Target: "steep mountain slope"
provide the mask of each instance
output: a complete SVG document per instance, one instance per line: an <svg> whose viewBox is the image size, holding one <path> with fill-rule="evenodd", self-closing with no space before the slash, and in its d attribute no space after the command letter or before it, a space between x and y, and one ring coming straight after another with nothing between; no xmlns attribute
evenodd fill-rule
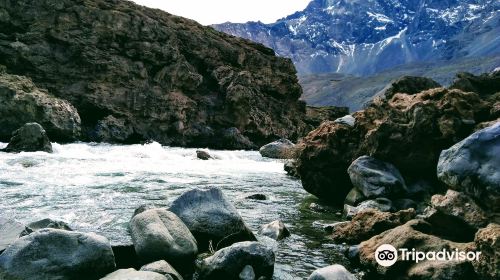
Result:
<svg viewBox="0 0 500 280"><path fill-rule="evenodd" d="M242 24L225 23L213 26L218 30L258 42L274 49L279 55L292 58L300 74L332 73L330 72L360 75L369 75L395 66L417 62L433 62L437 60L449 61L454 59L498 54L500 47L500 2L495 0L318 0L313 0L304 11L298 12L272 24L253 22Z"/></svg>
<svg viewBox="0 0 500 280"><path fill-rule="evenodd" d="M197 146L238 149L255 147L280 137L295 139L311 129L305 122L305 104L298 100L302 92L292 62L288 59L276 57L273 50L246 40L233 37L192 21L157 10L142 7L127 1L118 0L0 0L0 64L5 65L8 73L30 77L38 87L47 89L49 94L68 101L76 108L81 118L85 140L120 142L134 142L151 139L166 145ZM9 135L0 135L0 139L8 139Z"/></svg>

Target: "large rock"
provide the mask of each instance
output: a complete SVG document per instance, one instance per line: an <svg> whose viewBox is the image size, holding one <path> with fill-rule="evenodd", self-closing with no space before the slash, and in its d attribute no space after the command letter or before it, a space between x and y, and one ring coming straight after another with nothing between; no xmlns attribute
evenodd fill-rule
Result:
<svg viewBox="0 0 500 280"><path fill-rule="evenodd" d="M219 188L211 188L206 190L196 189L188 191L183 194L172 203L170 210L178 216L187 226L196 239L201 250L207 249L210 242L216 250L240 241L251 241L256 240L254 235L246 225L242 218L236 209L228 200Z"/></svg>
<svg viewBox="0 0 500 280"><path fill-rule="evenodd" d="M109 274L102 278L100 279L103 280L172 280L173 278L155 272L147 271L136 271L135 269L131 268L129 269L121 269Z"/></svg>
<svg viewBox="0 0 500 280"><path fill-rule="evenodd" d="M470 279L476 279L477 277L470 262L466 260L445 262L429 260L421 261L417 263L414 261L404 261L399 258L396 264L388 267L380 266L375 259L375 253L378 247L383 244L389 244L397 248L406 248L411 251L414 247L417 251L441 251L445 249L452 251L457 250L466 252L475 251L474 243L459 243L446 240L432 235L432 226L424 221L420 220L411 220L405 224L377 235L359 244L359 256L361 264L383 276L388 279L459 279L463 280Z"/></svg>
<svg viewBox="0 0 500 280"><path fill-rule="evenodd" d="M8 219L1 217L0 218L0 253L6 249L10 244L16 241L25 230L26 228L24 225L14 220Z"/></svg>
<svg viewBox="0 0 500 280"><path fill-rule="evenodd" d="M373 200L367 200L362 202L358 205L355 207L351 206L347 204L344 205L344 214L346 218L350 219L358 213L368 209L373 209L378 210L382 212L389 212L394 209L393 208L392 201L388 199L384 198L377 198Z"/></svg>
<svg viewBox="0 0 500 280"><path fill-rule="evenodd" d="M183 277L167 262L163 260L161 260L142 266L139 271L147 271L154 272L170 277L174 280L183 280Z"/></svg>
<svg viewBox="0 0 500 280"><path fill-rule="evenodd" d="M445 195L434 195L431 200L432 207L445 214L452 217L460 219L465 223L470 226L476 229L476 230L487 225L488 223L488 214L480 207L468 196L458 192L452 190L448 190Z"/></svg>
<svg viewBox="0 0 500 280"><path fill-rule="evenodd" d="M4 271L9 277L24 279L88 279L98 279L108 273L115 269L115 262L112 250L109 242L106 238L94 234L90 234L54 229L43 229L19 239L8 247L0 256L0 271Z"/></svg>
<svg viewBox="0 0 500 280"><path fill-rule="evenodd" d="M70 231L74 230L68 225L68 224L62 221L58 221L50 219L51 218L48 218L33 222L27 225L25 231L21 232L21 236L24 236L41 229L47 228L58 229Z"/></svg>
<svg viewBox="0 0 500 280"><path fill-rule="evenodd" d="M214 255L203 260L198 271L200 278L205 280L232 279L237 279L245 267L249 265L254 269L255 279L263 276L268 279L272 279L274 269L275 255L272 249L259 242L240 242L234 244L231 246L217 251Z"/></svg>
<svg viewBox="0 0 500 280"><path fill-rule="evenodd" d="M354 187L361 191L366 198L386 197L391 198L401 196L406 193L406 187L405 182L399 171L392 164L378 160L372 157L366 156L362 156L354 161L348 168L348 173Z"/></svg>
<svg viewBox="0 0 500 280"><path fill-rule="evenodd" d="M395 94L399 93L410 94L416 94L429 89L438 88L442 86L435 81L429 78L423 77L408 76L404 76L399 78L391 83L379 93L376 95L383 95L387 99L392 98Z"/></svg>
<svg viewBox="0 0 500 280"><path fill-rule="evenodd" d="M470 92L474 92L484 96L491 95L500 92L500 71L497 70L490 73L487 73L476 76L470 73L463 72L457 74L455 79L450 87L451 88L459 89L463 91Z"/></svg>
<svg viewBox="0 0 500 280"><path fill-rule="evenodd" d="M171 15L166 12L137 5L131 1L89 0L34 1L30 0L9 0L0 2L0 36L3 40L0 49L0 62L16 73L30 77L39 86L48 89L51 94L69 101L76 107L82 120L83 130L92 133L97 125L104 128L102 119L112 131L116 127L124 131L110 134L112 140L128 139L129 132L133 131L136 141L151 139L165 145L192 146L218 148L255 148L280 137L295 140L313 127L304 122L306 105L298 99L302 92L292 60L275 56L274 51L259 44L224 34L190 20ZM247 141L226 141L220 137L230 128L236 128ZM109 125L109 115L121 121L119 126Z"/></svg>
<svg viewBox="0 0 500 280"><path fill-rule="evenodd" d="M494 125L476 132L462 141L441 153L437 169L439 179L450 187L458 191L466 193L495 212L500 212L500 169L498 168L500 165L500 121Z"/></svg>
<svg viewBox="0 0 500 280"><path fill-rule="evenodd" d="M277 220L272 222L261 227L259 234L266 236L275 240L281 240L289 236L290 236L290 232L282 221Z"/></svg>
<svg viewBox="0 0 500 280"><path fill-rule="evenodd" d="M12 75L6 73L0 69L0 110L0 141L8 141L15 130L27 123L36 122L40 124L45 128L50 139L54 141L71 141L76 139L80 134L80 117L77 111L69 102L52 96L45 90L39 88L28 78L22 76Z"/></svg>
<svg viewBox="0 0 500 280"><path fill-rule="evenodd" d="M165 260L176 267L188 266L195 258L198 252L197 243L194 237L184 223L175 214L164 209L151 209L143 212L133 217L130 223L130 232L137 254L144 264L145 263L161 260Z"/></svg>
<svg viewBox="0 0 500 280"><path fill-rule="evenodd" d="M355 214L351 221L336 227L333 231L332 239L338 243L345 242L349 244L357 244L362 241L370 238L384 231L404 224L415 217L416 214L414 209L403 210L395 213L382 212L374 209L368 209Z"/></svg>
<svg viewBox="0 0 500 280"><path fill-rule="evenodd" d="M475 239L475 243L477 247L477 250L481 252L479 260L473 263L475 270L478 274L482 276L486 279L500 279L500 224L489 224L487 227L480 230L476 233Z"/></svg>
<svg viewBox="0 0 500 280"><path fill-rule="evenodd" d="M13 135L8 145L3 151L8 152L32 152L41 151L45 152L52 153L52 146L48 137L45 131L42 126L37 123L27 123L13 133Z"/></svg>
<svg viewBox="0 0 500 280"><path fill-rule="evenodd" d="M326 267L315 270L309 277L308 280L356 280L357 278L344 267L341 265L336 264Z"/></svg>
<svg viewBox="0 0 500 280"><path fill-rule="evenodd" d="M476 124L492 118L490 113L493 103L483 99L475 93L437 88L412 95L404 94L396 94L389 100L377 99L364 110L353 113L357 123L352 127L333 122L325 122L301 140L298 144L298 154L297 169L305 189L316 196L333 204L341 205L352 186L347 171L350 164L360 156L368 155L383 161L390 162L398 169L406 180L423 179L435 180L436 174L436 167L441 151L451 146L471 134Z"/></svg>
<svg viewBox="0 0 500 280"><path fill-rule="evenodd" d="M279 159L290 159L294 157L295 148L295 144L290 141L291 140L285 139L280 139L278 140L273 142L265 145L260 148L259 152L263 157Z"/></svg>

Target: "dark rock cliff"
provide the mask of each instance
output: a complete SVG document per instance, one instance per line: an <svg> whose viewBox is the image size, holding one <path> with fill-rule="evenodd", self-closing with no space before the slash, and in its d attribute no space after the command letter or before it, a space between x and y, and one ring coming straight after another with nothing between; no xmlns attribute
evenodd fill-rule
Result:
<svg viewBox="0 0 500 280"><path fill-rule="evenodd" d="M47 89L50 94L70 102L81 116L83 139L114 142L134 142L151 139L166 145L203 146L218 148L253 148L279 138L296 139L312 128L304 122L305 104L297 100L302 92L297 80L295 68L290 60L276 57L273 51L261 45L227 35L189 20L160 11L139 6L131 2L118 0L8 0L0 2L0 63L6 66L9 73L30 77L37 86Z"/></svg>

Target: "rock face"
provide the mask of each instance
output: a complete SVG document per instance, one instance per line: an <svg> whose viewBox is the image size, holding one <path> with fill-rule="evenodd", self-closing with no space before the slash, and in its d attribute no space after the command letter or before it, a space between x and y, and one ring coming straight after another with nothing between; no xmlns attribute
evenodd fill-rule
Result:
<svg viewBox="0 0 500 280"><path fill-rule="evenodd" d="M415 217L416 214L414 209L403 210L395 213L382 212L374 209L368 209L354 215L351 221L335 228L332 235L332 239L339 243L345 242L349 244L358 244L358 243L384 231L404 224Z"/></svg>
<svg viewBox="0 0 500 280"><path fill-rule="evenodd" d="M475 270L478 274L482 276L486 279L496 279L500 278L500 269L499 271L500 263L500 225L496 224L489 224L487 227L478 231L475 238L475 243L477 247L477 250L482 252L478 262L473 262Z"/></svg>
<svg viewBox="0 0 500 280"><path fill-rule="evenodd" d="M2 270L9 276L22 279L74 279L78 278L91 279L97 279L114 270L115 264L113 253L109 242L106 238L94 234L90 234L54 229L43 229L24 237L20 238L5 250L0 256L0 271Z"/></svg>
<svg viewBox="0 0 500 280"><path fill-rule="evenodd" d="M450 187L458 191L463 192L477 199L494 212L500 212L500 171L498 167L500 164L500 122L490 127L486 128L475 133L447 150L443 151L440 156L437 171L439 179Z"/></svg>
<svg viewBox="0 0 500 280"><path fill-rule="evenodd" d="M107 275L103 278L100 279L103 280L170 280L173 279L169 276L165 276L161 274L155 272L147 271L136 271L135 269L131 268L129 269L121 269Z"/></svg>
<svg viewBox="0 0 500 280"><path fill-rule="evenodd" d="M32 152L41 151L45 152L52 153L52 146L48 137L45 131L42 126L37 123L27 123L13 133L13 135L7 147L2 151L9 152Z"/></svg>
<svg viewBox="0 0 500 280"><path fill-rule="evenodd" d="M309 277L308 280L356 280L357 278L344 267L341 265L335 264L337 265L333 265L315 270Z"/></svg>
<svg viewBox="0 0 500 280"><path fill-rule="evenodd" d="M80 133L80 118L75 108L67 101L51 96L46 90L40 89L28 78L21 76L8 74L0 68L0 141L8 141L15 130L27 123L33 122L37 122L45 128L50 139L57 141L69 141L77 139Z"/></svg>
<svg viewBox="0 0 500 280"><path fill-rule="evenodd" d="M262 227L259 233L262 235L266 236L275 240L281 240L291 235L289 231L283 222L277 220L263 226Z"/></svg>
<svg viewBox="0 0 500 280"><path fill-rule="evenodd" d="M16 221L0 217L0 253L6 249L9 245L17 240L25 229L24 225Z"/></svg>
<svg viewBox="0 0 500 280"><path fill-rule="evenodd" d="M198 252L197 243L194 237L184 223L175 214L164 209L151 209L143 212L133 217L130 223L130 231L136 252L140 259L145 263L161 260L165 260L177 267L189 265L195 258Z"/></svg>
<svg viewBox="0 0 500 280"><path fill-rule="evenodd" d="M174 213L184 222L196 239L201 250L207 249L210 241L212 245L216 250L240 241L252 241L256 240L254 235L246 225L236 209L227 199L220 189L216 188L211 188L206 190L196 189L188 191L183 194L172 203L170 210Z"/></svg>
<svg viewBox="0 0 500 280"><path fill-rule="evenodd" d="M383 95L387 99L392 98L396 93L415 94L419 93L423 91L435 88L441 87L441 85L435 81L429 78L423 77L405 76L396 80L387 86L382 92L376 95Z"/></svg>
<svg viewBox="0 0 500 280"><path fill-rule="evenodd" d="M294 157L295 145L294 143L287 139L281 139L268 144L267 144L263 146L259 149L259 152L263 157L279 159L289 159Z"/></svg>
<svg viewBox="0 0 500 280"><path fill-rule="evenodd" d="M413 261L405 261L399 260L395 265L388 267L383 267L377 264L375 257L375 252L378 247L383 244L390 244L396 248L414 248L418 251L442 251L444 247L449 250L470 251L475 251L475 247L473 243L458 243L449 241L432 235L432 226L421 220L411 220L405 224L377 235L359 245L361 264L371 268L381 275L388 279L397 279L395 278L407 279L476 279L477 277L470 262L466 261L448 261L444 262L438 261L426 260L416 263Z"/></svg>
<svg viewBox="0 0 500 280"><path fill-rule="evenodd" d="M472 133L474 125L494 117L489 114L494 103L483 99L477 94L439 88L412 95L404 94L396 94L390 100L376 99L366 109L353 114L357 123L352 127L332 122L325 122L318 128L310 133L299 142L297 168L305 189L320 198L335 204L341 204L352 187L347 170L352 161L363 155L368 155L383 161L391 162L401 173L405 179L414 178L434 180L436 167L441 151L460 141Z"/></svg>
<svg viewBox="0 0 500 280"><path fill-rule="evenodd" d="M217 251L214 255L203 260L198 271L200 279L212 280L221 279L238 279L239 275L246 266L249 265L253 268L255 275L255 280L263 276L268 279L272 279L274 267L275 257L273 250L258 242L240 242L234 244L231 246Z"/></svg>
<svg viewBox="0 0 500 280"><path fill-rule="evenodd" d="M372 157L366 156L362 156L354 161L347 170L353 186L362 192L364 196L368 198L385 197L391 198L400 196L406 193L406 185L404 180L400 173L392 164L378 160Z"/></svg>
<svg viewBox="0 0 500 280"><path fill-rule="evenodd" d="M3 40L0 49L0 62L13 73L30 77L39 86L45 88L55 96L67 100L76 107L81 118L83 129L89 137L95 131L103 138L119 141L133 134L134 139L154 140L166 145L197 146L220 148L255 148L278 138L296 139L311 129L304 123L305 111L304 103L298 100L302 92L291 60L276 57L273 50L252 42L224 34L190 20L171 15L165 12L140 6L129 1L105 0L53 1L9 0L1 3L0 36ZM241 138L250 141L234 141L229 133L239 130ZM119 121L119 125L109 121L111 117Z"/></svg>

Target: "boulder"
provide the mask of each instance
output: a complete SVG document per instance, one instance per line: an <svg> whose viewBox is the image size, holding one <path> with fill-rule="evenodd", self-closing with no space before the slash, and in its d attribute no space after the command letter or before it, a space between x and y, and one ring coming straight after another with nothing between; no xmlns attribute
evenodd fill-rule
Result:
<svg viewBox="0 0 500 280"><path fill-rule="evenodd" d="M73 231L71 227L66 223L61 221L56 221L49 218L47 218L39 221L33 222L27 225L25 230L21 233L21 236L24 236L41 229L46 228L60 229L63 230Z"/></svg>
<svg viewBox="0 0 500 280"><path fill-rule="evenodd" d="M500 92L500 71L497 70L490 73L487 73L476 76L470 73L462 72L457 74L455 79L450 87L451 88L459 89L466 92L474 92L484 96L492 95L496 93Z"/></svg>
<svg viewBox="0 0 500 280"><path fill-rule="evenodd" d="M334 121L336 123L338 123L350 126L350 127L354 127L356 120L352 115L346 115L346 116L339 118Z"/></svg>
<svg viewBox="0 0 500 280"><path fill-rule="evenodd" d="M300 176L304 189L321 199L338 206L342 205L347 194L353 188L347 170L353 161L364 155L368 155L379 160L392 163L408 182L413 182L417 179L432 181L436 178L436 167L441 151L448 148L471 134L478 123L493 119L489 112L494 104L475 93L437 88L412 95L404 94L396 94L390 99L377 99L365 109L352 114L357 123L352 127L333 122L324 122L297 143L297 170Z"/></svg>
<svg viewBox="0 0 500 280"><path fill-rule="evenodd" d="M258 242L239 242L215 252L213 256L204 259L200 265L198 272L200 279L212 280L219 279L238 279L240 274L247 265L251 266L253 268L256 280L257 279L262 276L268 279L272 279L274 269L275 255L272 249Z"/></svg>
<svg viewBox="0 0 500 280"><path fill-rule="evenodd" d="M344 205L344 213L345 217L349 219L356 215L358 213L365 210L369 209L373 209L378 210L382 212L390 212L393 208L392 203L389 199L383 198L377 198L373 200L368 200L364 201L357 206L355 207L348 205Z"/></svg>
<svg viewBox="0 0 500 280"><path fill-rule="evenodd" d="M100 235L54 229L42 229L27 236L20 238L9 246L0 256L0 271L3 270L9 277L24 279L74 279L78 278L82 279L98 279L115 269L115 262L113 253L109 241Z"/></svg>
<svg viewBox="0 0 500 280"><path fill-rule="evenodd" d="M382 232L404 224L415 217L416 214L414 209L403 210L395 213L382 212L374 209L367 209L356 214L350 222L337 227L333 230L332 239L338 243L344 242L350 244L357 244L364 240L368 239L375 235L382 233Z"/></svg>
<svg viewBox="0 0 500 280"><path fill-rule="evenodd" d="M242 280L255 280L255 273L252 266L248 265L246 265L243 269L239 275L239 279Z"/></svg>
<svg viewBox="0 0 500 280"><path fill-rule="evenodd" d="M198 252L197 243L195 239L186 226L175 214L164 209L151 209L143 212L133 217L130 223L130 233L134 244L135 250L140 259L145 263L161 260L165 260L180 269L194 261Z"/></svg>
<svg viewBox="0 0 500 280"><path fill-rule="evenodd" d="M103 278L100 279L103 280L172 280L173 278L172 277L163 275L155 272L147 271L138 271L132 268L128 269L121 269L107 275Z"/></svg>
<svg viewBox="0 0 500 280"><path fill-rule="evenodd" d="M359 204L361 202L366 200L367 199L363 193L356 188L352 188L350 192L347 195L345 199L344 203L348 205L355 206Z"/></svg>
<svg viewBox="0 0 500 280"><path fill-rule="evenodd" d="M164 11L141 6L129 1L88 0L84 1L62 0L56 3L52 0L32 1L31 0L1 2L0 7L2 19L6 26L1 30L2 45L0 52L1 62L18 74L30 77L38 86L49 89L54 96L67 100L78 109L86 139L99 122L111 115L125 124L116 127L124 130L110 133L114 140L124 139L133 130L136 143L149 138L163 145L235 149L259 147L275 139L284 138L295 140L313 128L304 121L306 115L304 103L299 100L302 91L291 59L276 56L273 50L253 42L225 34L191 20L172 15ZM241 137L229 139L220 136L229 128L238 129Z"/></svg>
<svg viewBox="0 0 500 280"><path fill-rule="evenodd" d="M210 242L216 250L240 241L252 241L256 240L254 235L245 223L236 209L228 200L219 188L210 188L205 190L199 189L194 189L186 192L176 199L171 205L170 210L174 213L184 222L196 239L201 250L207 249Z"/></svg>
<svg viewBox="0 0 500 280"><path fill-rule="evenodd" d="M354 187L361 191L365 197L370 198L385 197L392 198L401 196L407 192L405 181L396 167L389 163L381 161L369 156L362 156L354 161L348 168L348 173Z"/></svg>
<svg viewBox="0 0 500 280"><path fill-rule="evenodd" d="M405 224L383 232L373 237L366 241L360 243L359 247L360 253L359 257L361 265L373 270L382 277L389 279L399 278L404 279L476 279L477 275L475 274L471 264L467 260L461 261L444 262L429 260L421 261L417 263L414 261L405 261L399 259L397 263L389 267L379 266L375 258L375 253L378 247L383 244L389 244L397 248L406 248L411 251L414 247L417 251L441 251L445 249L452 251L457 250L466 252L475 251L475 247L474 243L459 243L446 240L432 235L432 226L428 223L422 220L410 220Z"/></svg>
<svg viewBox="0 0 500 280"><path fill-rule="evenodd" d="M475 243L477 247L477 250L481 252L480 257L478 261L473 262L474 270L485 279L499 279L500 277L500 225L492 223L477 232L475 238Z"/></svg>
<svg viewBox="0 0 500 280"><path fill-rule="evenodd" d="M419 217L427 222L433 226L433 234L445 239L457 242L469 242L473 241L475 232L478 230L468 224L461 218L449 215L443 212L431 207L427 207Z"/></svg>
<svg viewBox="0 0 500 280"><path fill-rule="evenodd" d="M308 280L354 280L358 279L343 266L341 265L336 264L334 265L333 265L322 268L316 270L309 276Z"/></svg>
<svg viewBox="0 0 500 280"><path fill-rule="evenodd" d="M259 149L259 153L264 157L278 159L289 159L294 157L295 148L295 144L293 144L290 140L286 139L280 139L278 140L273 142L265 145L263 146Z"/></svg>
<svg viewBox="0 0 500 280"><path fill-rule="evenodd" d="M420 93L420 92L431 89L441 87L441 85L435 81L429 78L423 77L408 76L404 76L394 81L387 86L379 93L376 95L382 95L385 99L390 99L397 93L402 93L411 95Z"/></svg>
<svg viewBox="0 0 500 280"><path fill-rule="evenodd" d="M196 151L197 157L197 158L203 160L207 160L212 159L212 156L207 152L202 150L198 150Z"/></svg>
<svg viewBox="0 0 500 280"><path fill-rule="evenodd" d="M265 225L260 228L259 234L266 236L275 240L281 240L289 236L290 236L290 232L282 221L277 220Z"/></svg>
<svg viewBox="0 0 500 280"><path fill-rule="evenodd" d="M500 171L498 167L500 163L500 122L494 125L476 132L457 144L446 150L441 153L437 169L438 178L443 182L453 189L471 196L481 203L486 207L494 212L500 212Z"/></svg>
<svg viewBox="0 0 500 280"><path fill-rule="evenodd" d="M41 151L45 152L52 153L52 146L48 137L45 131L42 126L37 123L27 123L13 133L13 135L8 145L3 151L16 153L21 152L32 152Z"/></svg>
<svg viewBox="0 0 500 280"><path fill-rule="evenodd" d="M147 271L154 272L167 276L171 277L174 280L183 280L183 277L167 262L163 260L161 260L142 266L139 271Z"/></svg>
<svg viewBox="0 0 500 280"><path fill-rule="evenodd" d="M15 242L26 229L26 227L22 224L14 220L8 219L1 217L0 218L0 253L6 249L11 243Z"/></svg>
<svg viewBox="0 0 500 280"><path fill-rule="evenodd" d="M47 132L48 137L54 141L71 141L75 140L80 136L81 124L80 116L75 108L67 101L52 96L48 91L39 88L27 77L8 74L4 71L0 71L0 105L0 141L8 141L11 137L14 131L27 123L36 122L43 126Z"/></svg>
<svg viewBox="0 0 500 280"><path fill-rule="evenodd" d="M445 195L434 195L431 200L431 206L437 210L449 216L460 219L465 223L472 227L476 229L476 230L487 225L488 223L488 214L476 204L474 200L462 193L451 190L448 190Z"/></svg>
<svg viewBox="0 0 500 280"><path fill-rule="evenodd" d="M252 194L254 195L250 195L245 198L251 200L256 200L263 201L268 199L266 195L262 194Z"/></svg>

